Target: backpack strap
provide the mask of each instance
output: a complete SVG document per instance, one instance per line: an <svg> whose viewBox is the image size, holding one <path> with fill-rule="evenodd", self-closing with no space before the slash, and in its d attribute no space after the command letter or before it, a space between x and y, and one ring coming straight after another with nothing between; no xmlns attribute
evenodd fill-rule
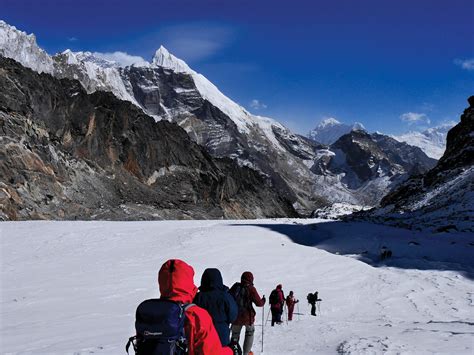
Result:
<svg viewBox="0 0 474 355"><path fill-rule="evenodd" d="M186 304L183 306L183 310L186 311L190 308L194 306L197 306L193 303L188 303L190 304Z"/></svg>
<svg viewBox="0 0 474 355"><path fill-rule="evenodd" d="M129 338L127 343L126 346L126 351L128 355L129 351L130 345L134 345L133 346L135 352L137 351L136 342L138 337L137 336L133 336Z"/></svg>

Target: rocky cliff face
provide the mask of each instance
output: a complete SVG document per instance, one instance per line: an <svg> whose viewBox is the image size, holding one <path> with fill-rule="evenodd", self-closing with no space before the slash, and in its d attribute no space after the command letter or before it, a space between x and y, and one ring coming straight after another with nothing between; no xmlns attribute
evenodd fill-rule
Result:
<svg viewBox="0 0 474 355"><path fill-rule="evenodd" d="M58 80L46 74L38 74L9 59L0 57L0 121L1 131L0 202L2 219L58 218L63 219L151 219L174 218L243 218L296 216L295 212L288 201L280 197L270 185L256 172L224 159L215 159L191 140L184 130L175 124L166 121L156 122L131 103L118 100L112 93L99 92L88 95L79 82L66 79Z"/></svg>
<svg viewBox="0 0 474 355"><path fill-rule="evenodd" d="M381 204L382 208L362 215L380 222L416 229L430 229L436 231L447 231L451 230L474 231L474 95L468 99L470 105L464 112L459 123L448 132L447 138L446 151L434 168L425 173L413 177L383 198Z"/></svg>

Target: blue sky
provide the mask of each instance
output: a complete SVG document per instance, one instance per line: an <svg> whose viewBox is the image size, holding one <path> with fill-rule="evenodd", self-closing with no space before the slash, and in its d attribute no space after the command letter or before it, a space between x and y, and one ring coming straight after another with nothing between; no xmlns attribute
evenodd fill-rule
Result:
<svg viewBox="0 0 474 355"><path fill-rule="evenodd" d="M155 50L162 44L212 81L227 95L255 113L275 118L300 133L305 133L324 117L334 117L343 122L360 121L370 130L397 134L412 129L420 129L457 119L467 105L466 98L474 92L474 2L470 0L401 0L263 1L224 1L136 0L132 1L0 0L0 18L22 30L35 33L39 44L51 54L65 49L98 51L103 53L119 51L150 60Z"/></svg>

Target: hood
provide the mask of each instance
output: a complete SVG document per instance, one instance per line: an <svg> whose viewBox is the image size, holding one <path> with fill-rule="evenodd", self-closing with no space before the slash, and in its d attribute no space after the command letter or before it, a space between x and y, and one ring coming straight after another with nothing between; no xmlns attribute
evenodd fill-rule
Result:
<svg viewBox="0 0 474 355"><path fill-rule="evenodd" d="M192 267L183 261L178 259L171 259L163 264L158 274L158 280L161 297L162 298L184 303L191 303L197 292L197 288L194 283L194 271Z"/></svg>
<svg viewBox="0 0 474 355"><path fill-rule="evenodd" d="M277 285L276 289L279 290L283 289L282 288L282 285L280 284L278 285Z"/></svg>
<svg viewBox="0 0 474 355"><path fill-rule="evenodd" d="M204 272L201 279L201 285L199 289L202 291L212 290L219 289L224 289L223 281L222 276L219 270L215 268L209 268L204 271Z"/></svg>
<svg viewBox="0 0 474 355"><path fill-rule="evenodd" d="M243 273L241 277L241 282L242 284L246 284L253 285L254 277L252 273L248 271L247 271Z"/></svg>

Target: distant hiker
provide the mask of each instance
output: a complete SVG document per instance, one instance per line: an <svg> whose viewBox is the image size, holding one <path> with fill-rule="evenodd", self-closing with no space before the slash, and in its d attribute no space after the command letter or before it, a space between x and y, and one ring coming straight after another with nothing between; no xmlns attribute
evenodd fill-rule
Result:
<svg viewBox="0 0 474 355"><path fill-rule="evenodd" d="M307 300L308 302L311 306L311 314L312 316L316 316L316 303L318 300L318 293L316 290L315 293L309 293L307 296Z"/></svg>
<svg viewBox="0 0 474 355"><path fill-rule="evenodd" d="M225 355L240 354L237 346L234 350L229 347L222 347L219 337L208 312L202 308L191 303L196 294L197 290L193 280L194 274L193 268L183 261L176 259L168 261L163 264L158 274L158 282L161 295L160 299L152 299L142 302L137 309L135 323L137 335L129 340L126 351L132 343L136 354L186 354L193 355L212 354Z"/></svg>
<svg viewBox="0 0 474 355"><path fill-rule="evenodd" d="M275 322L276 324L280 324L282 323L282 319L281 319L285 302L285 299L281 284L279 284L271 293L269 297L269 301L271 308L272 317L271 326L274 326Z"/></svg>
<svg viewBox="0 0 474 355"><path fill-rule="evenodd" d="M288 321L292 321L292 318L294 310L295 304L299 302L299 300L295 299L293 291L290 291L290 292L286 299L286 303L288 311Z"/></svg>
<svg viewBox="0 0 474 355"><path fill-rule="evenodd" d="M231 336L232 342L239 342L241 330L245 325L245 337L243 347L243 354L248 355L251 351L253 343L254 333L255 329L254 325L256 312L253 307L253 303L258 307L262 307L266 301L264 295L261 299L253 284L254 280L253 274L247 271L242 274L240 283L238 282L231 287L230 292L233 296L238 306L238 315L236 320L232 324L232 334Z"/></svg>
<svg viewBox="0 0 474 355"><path fill-rule="evenodd" d="M199 288L199 292L194 299L195 304L207 310L211 317L222 344L224 346L228 345L230 341L230 325L236 318L238 314L238 308L234 299L229 293L228 287L224 286L222 276L219 270L214 268L209 268L204 271L201 280L201 284Z"/></svg>
<svg viewBox="0 0 474 355"><path fill-rule="evenodd" d="M380 259L383 260L387 259L392 257L392 251L386 247L384 246L383 246L380 251Z"/></svg>

